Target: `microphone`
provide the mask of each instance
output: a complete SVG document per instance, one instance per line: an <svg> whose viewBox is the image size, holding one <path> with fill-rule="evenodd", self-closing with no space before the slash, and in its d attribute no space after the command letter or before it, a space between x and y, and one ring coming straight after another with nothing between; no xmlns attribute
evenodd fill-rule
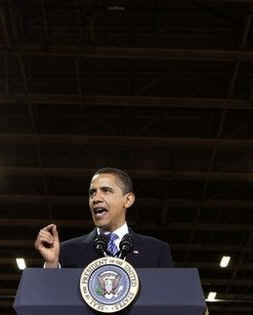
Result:
<svg viewBox="0 0 253 315"><path fill-rule="evenodd" d="M122 239L119 245L120 251L120 255L119 257L123 259L126 258L127 254L131 251L133 250L133 239L131 235L129 234L125 234Z"/></svg>
<svg viewBox="0 0 253 315"><path fill-rule="evenodd" d="M98 235L94 241L95 248L99 255L104 256L104 252L105 253L107 249L108 239L103 235Z"/></svg>

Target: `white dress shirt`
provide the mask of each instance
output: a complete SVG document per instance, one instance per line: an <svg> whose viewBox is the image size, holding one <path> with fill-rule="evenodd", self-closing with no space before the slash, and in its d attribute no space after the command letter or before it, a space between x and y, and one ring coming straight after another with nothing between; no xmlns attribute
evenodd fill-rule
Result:
<svg viewBox="0 0 253 315"><path fill-rule="evenodd" d="M126 221L124 224L114 231L112 233L113 233L117 235L118 235L118 237L115 241L115 246L116 244L118 251L119 249L119 245L121 241L124 236L125 235L129 233L128 227ZM106 231L100 228L97 228L97 234L100 235L102 233L106 235L111 233L111 232Z"/></svg>

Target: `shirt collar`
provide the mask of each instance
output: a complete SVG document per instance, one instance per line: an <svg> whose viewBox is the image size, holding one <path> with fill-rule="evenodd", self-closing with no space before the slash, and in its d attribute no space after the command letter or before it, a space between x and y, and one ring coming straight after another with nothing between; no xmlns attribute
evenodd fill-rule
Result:
<svg viewBox="0 0 253 315"><path fill-rule="evenodd" d="M123 236L129 232L127 223L125 221L125 223L114 231L112 232L115 233L117 235L118 235L120 241L123 237ZM102 233L106 234L104 235L111 233L107 231L103 231L101 228L97 228L97 234L100 235L102 231Z"/></svg>

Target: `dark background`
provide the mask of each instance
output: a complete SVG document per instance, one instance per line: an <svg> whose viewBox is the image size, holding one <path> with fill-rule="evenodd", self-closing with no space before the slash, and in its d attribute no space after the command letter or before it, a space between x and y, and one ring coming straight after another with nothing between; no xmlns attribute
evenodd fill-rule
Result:
<svg viewBox="0 0 253 315"><path fill-rule="evenodd" d="M177 267L198 267L205 295L210 291L217 291L219 302L208 303L210 314L237 315L253 313L253 246L252 180L253 116L253 3L249 0L197 0L157 1L86 0L67 1L45 0L27 1L0 0L0 313L4 315L14 314L11 308L21 272L16 268L15 257L24 256L29 267L41 267L42 261L32 246L37 233L42 226L52 222L58 225L62 240L88 232L92 227L88 206L88 187L91 176L98 168L109 166L125 169L133 178L137 197L136 205L129 210L128 223L138 232L152 235L168 242L172 248ZM225 270L218 267L222 255L231 255L231 264Z"/></svg>

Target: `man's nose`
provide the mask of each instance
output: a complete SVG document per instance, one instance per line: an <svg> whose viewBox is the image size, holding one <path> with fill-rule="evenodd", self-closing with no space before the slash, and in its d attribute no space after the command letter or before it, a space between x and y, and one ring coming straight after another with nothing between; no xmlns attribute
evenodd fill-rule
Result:
<svg viewBox="0 0 253 315"><path fill-rule="evenodd" d="M93 205L94 205L98 204L102 202L100 199L94 198L92 201Z"/></svg>
<svg viewBox="0 0 253 315"><path fill-rule="evenodd" d="M99 192L95 192L97 193L93 196L93 200L92 201L94 205L99 203L102 202L102 198L100 193Z"/></svg>

